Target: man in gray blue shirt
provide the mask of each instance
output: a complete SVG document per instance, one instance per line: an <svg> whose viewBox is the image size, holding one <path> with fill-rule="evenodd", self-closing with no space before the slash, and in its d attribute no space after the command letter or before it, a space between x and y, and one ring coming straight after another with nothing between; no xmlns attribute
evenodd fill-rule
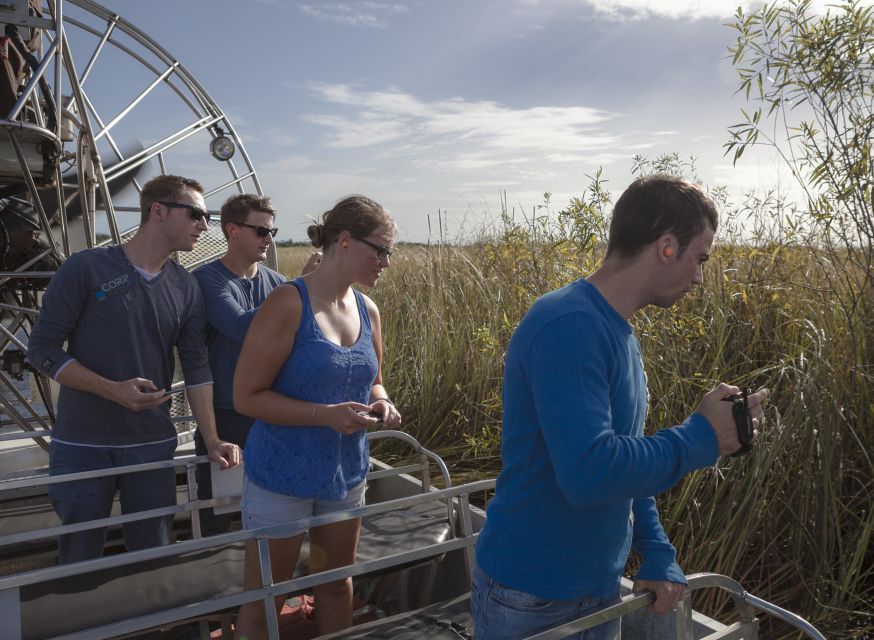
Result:
<svg viewBox="0 0 874 640"><path fill-rule="evenodd" d="M233 403L233 379L236 365L247 330L256 312L273 289L287 280L284 276L262 264L278 230L274 225L275 211L268 197L251 194L239 194L230 197L221 207L221 226L228 243L227 253L221 258L193 271L203 293L208 325L206 339L209 352L209 361L215 383L214 404L218 436L243 448L253 420L236 412ZM202 535L213 535L229 530L231 515L217 516L209 509L201 512ZM208 464L198 466L198 494L201 499L212 498ZM306 274L317 266L321 254L315 251L304 269ZM204 440L198 433L195 438L197 454L202 455L207 452Z"/></svg>
<svg viewBox="0 0 874 640"><path fill-rule="evenodd" d="M197 282L185 269L167 258L175 251L190 251L207 227L208 219L200 183L176 176L158 176L144 186L140 195L141 226L126 245L92 249L73 254L55 274L43 298L42 309L29 340L28 359L32 365L61 384L50 452L50 474L57 475L171 459L178 442L169 412L169 392L175 368L174 346L178 351L185 378L189 403L212 459L225 468L239 464L240 448L217 437L212 406L212 383L203 336L205 323L203 301ZM117 489L123 514L176 504L175 470L169 469L52 484L48 493L63 525L108 517ZM65 563L99 557L103 551L106 529L99 528L60 536L58 561ZM128 523L123 526L126 547L131 550L169 543L173 515Z"/></svg>

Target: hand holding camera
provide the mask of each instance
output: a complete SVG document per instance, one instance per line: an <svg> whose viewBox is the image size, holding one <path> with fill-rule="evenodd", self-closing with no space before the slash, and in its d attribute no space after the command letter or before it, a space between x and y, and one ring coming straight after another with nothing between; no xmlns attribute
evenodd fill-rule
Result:
<svg viewBox="0 0 874 640"><path fill-rule="evenodd" d="M741 446L739 450L731 454L732 458L744 455L748 453L752 450L752 443L756 436L752 417L749 410L748 397L751 392L749 388L744 388L740 393L727 396L722 401L732 402L732 412L737 432L737 436Z"/></svg>
<svg viewBox="0 0 874 640"><path fill-rule="evenodd" d="M763 412L763 404L771 392L764 387L751 394L749 389L742 390L738 387L720 383L702 399L697 411L708 420L716 436L720 455L742 455L750 451L758 433L759 420Z"/></svg>

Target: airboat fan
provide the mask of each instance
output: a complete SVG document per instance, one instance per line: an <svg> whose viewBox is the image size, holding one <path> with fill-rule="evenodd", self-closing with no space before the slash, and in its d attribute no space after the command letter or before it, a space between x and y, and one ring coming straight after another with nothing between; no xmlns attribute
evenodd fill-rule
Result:
<svg viewBox="0 0 874 640"><path fill-rule="evenodd" d="M134 233L139 222L138 192L145 180L164 172L194 177L204 184L207 206L214 211L226 197L238 192L263 193L254 168L229 119L183 65L141 30L105 8L87 0L0 0L0 261L0 407L6 423L30 430L52 427L53 417L50 384L25 366L28 331L39 311L40 295L59 265L73 252L100 245L118 243ZM220 256L226 246L217 221L193 252L176 255L177 260L190 269Z"/></svg>

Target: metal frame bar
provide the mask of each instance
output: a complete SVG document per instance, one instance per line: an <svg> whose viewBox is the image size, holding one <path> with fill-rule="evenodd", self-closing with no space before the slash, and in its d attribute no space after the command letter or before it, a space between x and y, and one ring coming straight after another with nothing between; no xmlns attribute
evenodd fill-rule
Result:
<svg viewBox="0 0 874 640"><path fill-rule="evenodd" d="M747 593L738 582L726 576L712 573L699 573L686 576L687 584L682 610L677 612L677 616L691 622L691 592L707 588L718 588L729 592L733 599L740 618L739 622L706 636L706 640L728 640L732 638L743 638L750 640L757 638L758 624L754 611L754 607L768 612L802 631L805 635L816 640L826 640L824 636L812 625L804 619L773 604ZM525 638L525 640L558 640L599 625L650 605L656 600L652 591L627 595L598 611L578 619ZM693 640L691 625L677 622L677 640Z"/></svg>
<svg viewBox="0 0 874 640"><path fill-rule="evenodd" d="M35 277L42 277L42 274L54 274L54 272L27 272L22 271L35 264L47 256L53 253L52 249L49 248L24 263L15 272L0 272L0 286L6 283L10 278L27 277L31 277L31 273Z"/></svg>
<svg viewBox="0 0 874 640"><path fill-rule="evenodd" d="M27 349L25 344L20 341L11 330L1 323L0 324L0 331L8 338L0 344L0 350L4 350L6 346L10 341L19 349L26 353ZM14 320L17 320L18 328L20 328L23 324L19 317L23 314L19 313Z"/></svg>
<svg viewBox="0 0 874 640"><path fill-rule="evenodd" d="M368 433L367 436L369 442L387 438L399 440L407 444L411 447L418 453L426 458L433 460L440 470L444 482L444 486L448 488L452 486L448 468L445 463L439 455L423 447L415 438L401 431L387 429ZM455 535L456 527L456 519L455 510L452 502L447 502L447 516L452 535ZM423 471L423 491L430 491L430 478Z"/></svg>
<svg viewBox="0 0 874 640"><path fill-rule="evenodd" d="M91 57L82 72L79 82L80 86L84 86L91 71L106 43L109 39L117 23L118 16L115 16L114 18L107 20L107 28L103 35L100 39Z"/></svg>
<svg viewBox="0 0 874 640"><path fill-rule="evenodd" d="M15 120L18 116L31 96L38 87L40 79L42 79L59 46L59 41L56 39L52 44L37 67L32 73L28 83L19 97L5 118L11 120Z"/></svg>
<svg viewBox="0 0 874 640"><path fill-rule="evenodd" d="M73 0L67 0L73 4L81 7L93 14L107 20L114 20L117 27L130 36L141 45L149 46L148 42L142 40L128 30L133 26L116 14L111 14L99 6L100 11L92 11L86 5L98 7L92 3L86 3ZM111 37L106 41L138 62L144 67L156 75L160 73L158 69L135 51L129 47ZM100 32L91 26L76 19L68 17L65 22L95 36L100 36ZM171 82L167 83L191 110L199 114L194 104L187 95ZM173 61L172 56L161 57L162 62L169 63ZM151 49L150 53L160 53ZM201 97L195 94L198 99Z"/></svg>
<svg viewBox="0 0 874 640"><path fill-rule="evenodd" d="M29 308L21 307L13 305L6 303L0 303L0 310L11 311L21 313L25 313L33 315L38 315L38 310Z"/></svg>
<svg viewBox="0 0 874 640"><path fill-rule="evenodd" d="M55 0L54 5L54 28L56 37L55 39L60 42L55 54L55 97L57 114L56 115L56 136L61 140L63 126L62 109L61 98L62 100L63 76L63 67L62 63L63 51L66 47L66 41L61 37L63 26L63 0ZM60 203L59 197L59 206L63 212L63 207ZM60 170L58 183L60 183Z"/></svg>
<svg viewBox="0 0 874 640"><path fill-rule="evenodd" d="M197 483L194 469L197 464L210 462L208 456L199 456L189 456L141 464L56 475L34 475L4 479L0 478L0 492L30 488L80 480L114 476L137 472L171 468L186 470L189 490L188 500L184 504L170 506L83 522L0 536L0 546L98 528L161 516L187 512L195 514L204 508L234 504L237 498L231 496L206 500L197 500ZM400 440L422 452L427 451L412 437L402 432L388 430L369 434L369 439L391 438ZM401 468L372 472L367 475L368 480L395 475L399 475L412 468L421 471L424 477L428 472L428 465L411 465ZM26 433L6 434L1 440L38 439L46 436L45 424L34 411L34 417L45 429ZM452 535L456 535L453 503L447 500L447 516ZM25 419L9 405L9 415L26 432L31 425L24 426ZM446 465L435 453L428 452L445 471ZM199 537L199 518L191 517L197 530L194 537ZM191 416L178 416L176 422L190 421ZM6 396L0 396L0 404L7 405ZM433 495L433 492L423 492L423 495ZM377 434L382 434L377 438L371 438Z"/></svg>
<svg viewBox="0 0 874 640"><path fill-rule="evenodd" d="M173 147L218 121L214 118L206 116L180 129L176 132L153 144L149 147L117 163L107 170L107 175L113 179L117 178L131 171L164 151Z"/></svg>
<svg viewBox="0 0 874 640"><path fill-rule="evenodd" d="M16 129L28 128L38 132L49 142L55 143L57 148L61 148L58 139L47 130L36 127L25 127L23 123L19 123L12 121L0 121L0 126L5 128L10 142L16 154L25 182L33 200L32 206L36 209L50 246L57 258L61 261L65 258L55 241L47 215L38 194L37 188L20 143L15 134Z"/></svg>
<svg viewBox="0 0 874 640"><path fill-rule="evenodd" d="M428 502L445 499L494 487L495 479L479 481L429 493L423 493L346 510L248 531L239 531L193 540L178 542L172 545L157 547L65 565L61 565L0 577L0 591L7 589L119 566L125 566L152 559L165 558L254 539L263 536L273 538L290 537L305 529L331 524L345 520L382 514ZM406 552L421 555L419 551ZM260 596L248 600L259 600ZM286 581L293 582L298 579Z"/></svg>
<svg viewBox="0 0 874 640"><path fill-rule="evenodd" d="M102 165L88 114L88 101L80 83L74 60L68 48L63 48L63 59L70 85L73 98L75 100L81 121L80 138L80 144L77 148L77 167L80 174L80 190L86 187L82 182L83 159L81 151L81 144L83 136L88 142L89 160L93 163L93 168L101 194L111 236L116 244L120 243L120 237L111 199ZM95 221L88 216L95 216L96 211L90 209L90 203L81 190L79 194L83 218L87 226ZM93 228L88 234L87 245L92 246ZM66 34L61 24L62 31L60 37L66 40Z"/></svg>
<svg viewBox="0 0 874 640"><path fill-rule="evenodd" d="M144 99L160 84L175 71L178 63L174 63L155 78L150 85L137 96L119 113L107 124L103 126L99 132L93 138L95 142L105 135L121 120Z"/></svg>
<svg viewBox="0 0 874 640"><path fill-rule="evenodd" d="M27 410L31 414L32 419L26 421L26 426L21 422L22 429L32 429L33 422L37 422L44 430L50 430L50 427L35 410L13 383L4 371L0 370L0 380L6 385L8 389L12 391L15 397ZM4 401L6 400L4 395Z"/></svg>

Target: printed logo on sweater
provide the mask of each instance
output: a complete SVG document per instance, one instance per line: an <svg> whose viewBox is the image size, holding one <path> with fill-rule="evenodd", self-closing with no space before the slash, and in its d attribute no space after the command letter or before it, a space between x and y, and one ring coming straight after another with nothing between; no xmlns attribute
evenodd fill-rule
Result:
<svg viewBox="0 0 874 640"><path fill-rule="evenodd" d="M100 302L117 297L126 293L126 289L129 282L129 274L124 274L120 276L100 285L99 289L95 291L95 297Z"/></svg>

